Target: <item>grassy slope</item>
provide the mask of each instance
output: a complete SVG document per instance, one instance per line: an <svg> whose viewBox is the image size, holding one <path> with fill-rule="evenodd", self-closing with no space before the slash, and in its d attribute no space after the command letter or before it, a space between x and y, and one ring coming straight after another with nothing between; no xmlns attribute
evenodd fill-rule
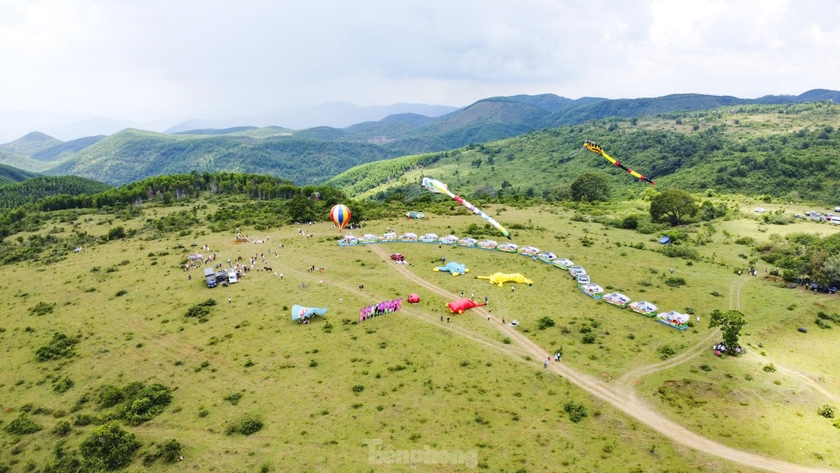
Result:
<svg viewBox="0 0 840 473"><path fill-rule="evenodd" d="M0 286L3 295L0 336L7 368L0 371L0 420L7 424L25 402L66 411L80 395L106 383L159 382L178 388L173 404L159 417L134 431L145 441L177 438L186 445L186 464L205 468L257 470L260 465L316 471L360 471L370 469L364 439L380 439L394 448L477 449L491 470L613 471L631 468L694 471L751 471L678 447L558 378L544 375L537 363L502 355L491 346L502 346L498 333L474 313L455 316L450 328L472 330L479 342L437 326L445 299L412 286L367 248L341 248L325 236L335 235L326 223L307 228L316 238L301 238L295 226L271 233L271 245L235 244L231 235L202 234L148 241L137 239L94 247L52 266L15 265ZM840 362L828 354L837 341L833 330L809 331L806 352L795 326L809 323L817 310L840 312L838 298L780 289L756 277L743 285L739 301L750 322L742 343L752 353L746 358L719 360L705 350L689 363L632 382L650 402L690 428L728 444L808 465L837 465L840 458L826 443L837 431L815 412L827 399L786 369L808 372L835 396L840 396ZM711 333L703 324L685 333L583 296L562 271L520 256L417 244L391 244L385 248L406 254L416 274L451 291L488 295L495 315L522 320L521 330L548 350L564 347L564 363L612 382L635 367L659 360L658 348L667 343L681 354ZM585 265L596 282L657 303L666 310L729 308L734 284L746 279L732 273L745 249L718 235L716 243L698 249L723 265L698 262L691 266L650 251L615 246L638 242L657 248L648 236L568 220L569 212L549 208L491 212L504 224L534 224L545 229L514 230L514 241L547 249ZM189 281L179 265L194 241L209 244L222 260L267 251L274 270L285 274L282 281L271 273L252 273L236 286L207 290L197 270ZM469 277L454 277L430 271L441 255L469 266L471 275L521 271L536 282L512 292ZM476 217L432 217L426 221L371 221L365 230L381 235L388 226L400 231L461 233ZM354 320L358 307L415 291L421 293L423 303L361 325L343 324L342 319ZM33 352L57 329L82 338L77 350L80 356L70 361L36 363ZM708 383L688 394L707 402L702 407L678 409L659 399L657 388L684 377ZM36 414L45 431L23 438L17 459L42 465L56 438L48 431L58 419ZM294 304L328 307L332 333L325 333L322 319L307 327L291 323L286 308ZM224 436L224 424L249 412L261 415L267 427L252 437ZM220 302L204 325L181 316L187 308L211 296ZM581 345L576 329L564 335L560 327L578 327L597 319L599 345ZM570 423L561 410L569 399L584 403L591 415L581 424ZM109 216L95 216L77 228L96 235L107 233ZM669 266L688 281L688 286L674 290L660 283ZM759 370L758 341L781 370L771 375ZM52 393L51 379L68 375L76 386L62 396ZM38 302L57 303L54 313L37 318L27 311ZM12 437L0 430L0 458L11 458ZM558 326L541 332L535 325L543 315L553 318ZM804 222L794 226L804 231L834 231L828 226ZM75 427L68 444L75 446L91 428ZM749 221L743 221L742 233L768 239ZM149 209L128 228L171 209ZM237 407L221 399L235 390L245 395ZM271 254L279 239L286 243L278 259ZM309 265L326 266L325 274L304 271ZM714 368L708 373L695 369L704 362ZM207 418L196 415L201 406L209 410ZM354 384L366 387L360 395L352 392ZM581 245L583 235L594 241L592 246Z"/></svg>
<svg viewBox="0 0 840 473"><path fill-rule="evenodd" d="M51 167L55 163L43 162L21 154L16 154L8 151L0 150L0 164L20 169L32 173L39 173Z"/></svg>
<svg viewBox="0 0 840 473"><path fill-rule="evenodd" d="M840 173L832 156L837 152L840 123L840 105L810 104L785 107L751 105L682 114L678 125L674 118L643 118L634 124L630 121L618 121L607 127L607 123L593 123L538 132L449 153L432 164L419 166L422 155L368 164L335 177L330 182L354 195L369 196L418 181L425 175L440 179L457 192L471 196L479 187L488 186L498 190L505 180L521 192L530 187L538 194L560 185L569 184L583 172L598 172L607 176L614 196L636 195L645 187L622 171L614 169L607 161L583 149L581 145L584 139L598 140L610 154L641 173L649 175L659 169L657 188L677 187L695 191L706 189L753 194L769 193L778 196L796 193L807 199L827 200L840 198L840 183L833 177ZM797 167L809 170L800 177L788 177ZM834 129L825 139L817 135L825 126ZM803 130L808 130L802 137L797 135Z"/></svg>
<svg viewBox="0 0 840 473"><path fill-rule="evenodd" d="M315 183L361 163L393 157L395 153L376 146L367 144L290 140L286 138L262 139L241 135L204 136L200 135L169 135L128 129L111 136L81 151L57 166L48 170L50 174L74 174L115 185L134 181L151 176L196 171L233 171L265 173L291 180L301 185Z"/></svg>

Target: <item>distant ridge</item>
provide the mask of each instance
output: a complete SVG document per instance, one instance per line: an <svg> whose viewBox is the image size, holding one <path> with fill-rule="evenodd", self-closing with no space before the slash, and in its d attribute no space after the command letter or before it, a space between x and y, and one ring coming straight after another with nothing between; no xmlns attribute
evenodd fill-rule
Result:
<svg viewBox="0 0 840 473"><path fill-rule="evenodd" d="M38 131L34 131L12 142L0 145L0 149L26 156L31 156L36 153L62 143L61 141Z"/></svg>
<svg viewBox="0 0 840 473"><path fill-rule="evenodd" d="M247 131L254 130L258 129L258 127L252 126L241 126L237 127L233 127L220 129L207 128L203 129L196 129L172 133L175 134L184 134L207 135L222 135Z"/></svg>
<svg viewBox="0 0 840 473"><path fill-rule="evenodd" d="M100 141L107 137L104 135L97 135L99 136L85 137L70 141L60 143L32 154L31 158L41 161L57 161L69 156Z"/></svg>

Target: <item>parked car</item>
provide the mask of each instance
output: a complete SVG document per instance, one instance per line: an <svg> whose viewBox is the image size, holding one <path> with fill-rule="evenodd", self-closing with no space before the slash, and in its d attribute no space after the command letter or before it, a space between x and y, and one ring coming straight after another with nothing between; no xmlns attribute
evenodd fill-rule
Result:
<svg viewBox="0 0 840 473"><path fill-rule="evenodd" d="M212 288L216 287L217 283L213 268L205 268L204 271L205 278L208 288Z"/></svg>
<svg viewBox="0 0 840 473"><path fill-rule="evenodd" d="M238 275L236 271L232 270L231 270L229 271L228 272L228 280L229 284L233 284L238 282Z"/></svg>
<svg viewBox="0 0 840 473"><path fill-rule="evenodd" d="M401 261L399 262L405 261L405 257L402 254L396 253L390 255L390 258L395 261Z"/></svg>

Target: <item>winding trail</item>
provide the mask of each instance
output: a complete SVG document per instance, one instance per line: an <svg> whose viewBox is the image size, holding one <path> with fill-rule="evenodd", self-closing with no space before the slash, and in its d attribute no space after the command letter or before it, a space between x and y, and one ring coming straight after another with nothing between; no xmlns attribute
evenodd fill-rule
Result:
<svg viewBox="0 0 840 473"><path fill-rule="evenodd" d="M699 451L750 467L781 473L829 472L830 470L808 467L729 447L689 430L666 417L644 401L638 398L633 390L626 382L608 384L559 362L551 362L549 369L567 379L575 385L662 434L673 441ZM517 343L505 345L490 341L483 337L474 333L469 338L473 339L477 338L485 345L512 356L520 362L525 362L523 355L531 356L535 360L546 359L550 354L512 327L500 323L496 316L491 317L499 331ZM395 270L404 277L416 284L444 297L456 297L458 296L413 274L408 268L401 265L392 264ZM668 362L637 368L634 372L644 374L671 366L695 356L715 332L689 350L682 358L676 357ZM740 283L736 288L734 283L730 290L730 305L740 306ZM370 249L384 260L390 262L389 256L383 248L371 244ZM471 311L486 319L489 314L480 307ZM472 331L462 328L452 330L461 334ZM527 362L534 367L539 365L535 362Z"/></svg>

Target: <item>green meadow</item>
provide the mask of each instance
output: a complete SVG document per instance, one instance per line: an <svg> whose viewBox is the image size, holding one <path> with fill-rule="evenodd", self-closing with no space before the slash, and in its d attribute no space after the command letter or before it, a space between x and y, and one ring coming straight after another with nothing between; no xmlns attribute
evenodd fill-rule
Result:
<svg viewBox="0 0 840 473"><path fill-rule="evenodd" d="M90 437L112 421L139 441L128 461L115 468L130 471L383 471L754 472L762 469L701 450L653 427L644 413L627 412L543 365L542 358L562 349L561 365L613 392L637 396L651 410L718 444L783 462L830 471L840 469L840 423L817 413L825 405L840 407L840 360L835 356L840 324L815 325L817 313L840 314L839 296L786 288L751 246L736 243L742 236L765 242L792 233L833 234L838 227L801 220L785 226L762 223L749 209L762 204L743 202L742 212L729 220L682 228L692 236L680 245L698 252L694 259L665 257L655 235L598 224L592 218L645 213L646 203L635 201L573 208L551 205L485 209L511 230L514 243L545 249L585 267L593 281L607 289L693 316L685 332L583 295L566 272L523 256L435 244L393 243L339 248L336 240L345 234L404 232L466 235L479 220L474 215L431 215L425 220L384 219L366 222L363 229L336 231L329 222L258 230L243 226L240 232L265 243L236 243L234 231L214 232L201 224L181 233L137 235L89 245L55 264L19 263L4 265L0 293L0 472L61 471L61 458L83 452ZM207 289L201 268L183 271L191 253L216 254L215 264L258 256L256 267L237 284ZM711 347L721 335L709 326L709 314L715 309L743 311L748 322L741 332L742 357L715 357ZM74 225L55 218L44 227L104 236L116 225L139 230L142 218L116 222L111 214L89 213ZM422 302L359 324L360 307L418 293ZM498 287L474 277L499 272L525 274L535 284ZM305 326L291 321L292 305L329 308L326 315ZM490 306L451 315L445 305L463 292ZM148 407L136 392L158 384L172 396ZM442 259L466 264L470 272L460 277L433 271ZM157 218L189 207L146 206L143 216ZM168 440L176 440L183 463L162 453ZM410 264L399 267L387 257L398 251ZM480 227L478 232L501 243L504 237ZM216 207L211 205L196 212L200 221ZM751 260L756 261L757 277L745 274ZM31 432L23 434L11 427L25 422ZM682 278L683 285L668 285L671 278ZM515 329L500 322L520 321Z"/></svg>

